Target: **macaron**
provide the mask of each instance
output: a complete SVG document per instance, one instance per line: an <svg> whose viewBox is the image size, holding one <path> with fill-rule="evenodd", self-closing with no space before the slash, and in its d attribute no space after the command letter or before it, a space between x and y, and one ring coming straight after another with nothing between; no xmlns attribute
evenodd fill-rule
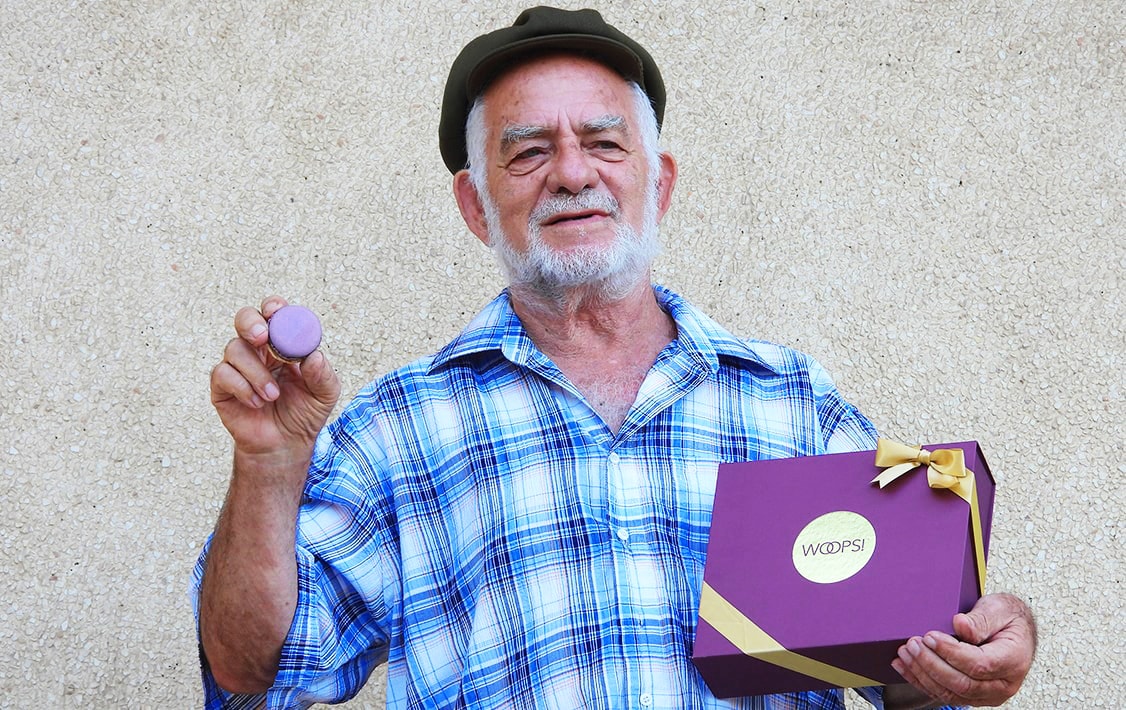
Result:
<svg viewBox="0 0 1126 710"><path fill-rule="evenodd" d="M277 359L292 363L299 362L316 350L321 341L322 331L318 317L308 308L297 305L287 305L275 312L268 321L268 341L271 352Z"/></svg>

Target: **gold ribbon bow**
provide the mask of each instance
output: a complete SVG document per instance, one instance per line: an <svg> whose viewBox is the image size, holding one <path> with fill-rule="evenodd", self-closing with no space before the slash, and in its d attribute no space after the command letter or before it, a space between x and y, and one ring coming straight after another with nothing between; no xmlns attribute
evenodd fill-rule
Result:
<svg viewBox="0 0 1126 710"><path fill-rule="evenodd" d="M932 488L950 490L968 503L970 507L979 592L984 596L986 571L982 527L974 473L965 467L964 452L960 449L938 449L932 452L922 448L887 439L879 438L877 444L875 465L886 469L871 481L883 488L905 474L921 466L927 466L928 485Z"/></svg>

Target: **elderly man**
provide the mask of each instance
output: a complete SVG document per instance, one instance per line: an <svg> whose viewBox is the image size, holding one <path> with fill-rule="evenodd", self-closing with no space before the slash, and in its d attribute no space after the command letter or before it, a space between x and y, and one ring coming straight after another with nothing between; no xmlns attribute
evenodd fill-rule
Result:
<svg viewBox="0 0 1126 710"><path fill-rule="evenodd" d="M299 707L352 697L379 663L387 662L389 707L714 708L842 708L840 690L724 701L712 697L690 660L718 462L873 448L873 425L842 399L818 364L787 348L735 338L675 294L649 283L658 223L668 208L678 172L673 158L656 147L665 94L658 69L646 50L590 12L538 8L522 13L516 24L470 42L453 65L443 107L441 149L454 178L455 199L470 230L497 253L511 285L441 351L372 382L325 428L341 386L320 351L296 365L281 363L268 353L266 321L284 302L276 297L236 313L234 337L211 376L212 401L236 445L228 498L196 571L203 668L209 707L242 707ZM954 622L961 640L936 632L909 641L891 662L911 684L862 692L876 704L919 708L933 702L999 703L1016 692L1031 662L1035 631L1026 605L1008 595L990 595Z"/></svg>

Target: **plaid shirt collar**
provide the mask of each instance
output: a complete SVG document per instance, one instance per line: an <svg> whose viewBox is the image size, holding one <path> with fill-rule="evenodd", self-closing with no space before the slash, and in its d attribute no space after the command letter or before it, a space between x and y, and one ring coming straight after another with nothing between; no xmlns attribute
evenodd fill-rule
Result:
<svg viewBox="0 0 1126 710"><path fill-rule="evenodd" d="M546 373L555 369L550 361L534 344L512 308L509 294L506 288L491 302L449 343L434 355L428 370L434 372L463 359L498 351L513 364ZM734 336L679 295L664 287L654 285L654 292L661 307L673 317L678 329L677 339L683 350L693 355L705 371L714 373L718 369L720 358L732 358L777 374L781 372L776 365L767 361L745 341Z"/></svg>

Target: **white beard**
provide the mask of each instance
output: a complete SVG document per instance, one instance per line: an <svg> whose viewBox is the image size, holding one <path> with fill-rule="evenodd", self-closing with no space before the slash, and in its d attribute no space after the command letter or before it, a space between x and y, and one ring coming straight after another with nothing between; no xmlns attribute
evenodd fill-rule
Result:
<svg viewBox="0 0 1126 710"><path fill-rule="evenodd" d="M606 246L585 246L562 251L553 250L543 239L540 224L555 215L564 212L594 209L606 211L616 222L620 217L620 205L612 196L587 189L576 195L553 196L540 203L529 217L526 252L522 253L515 249L501 225L500 214L490 194L481 194L490 241L510 285L527 287L547 298L558 301L569 288L593 287L600 298L610 301L620 300L648 275L650 265L659 252L657 233L657 189L654 181L647 191L643 213L643 224L640 232L628 224L618 223L613 241Z"/></svg>

